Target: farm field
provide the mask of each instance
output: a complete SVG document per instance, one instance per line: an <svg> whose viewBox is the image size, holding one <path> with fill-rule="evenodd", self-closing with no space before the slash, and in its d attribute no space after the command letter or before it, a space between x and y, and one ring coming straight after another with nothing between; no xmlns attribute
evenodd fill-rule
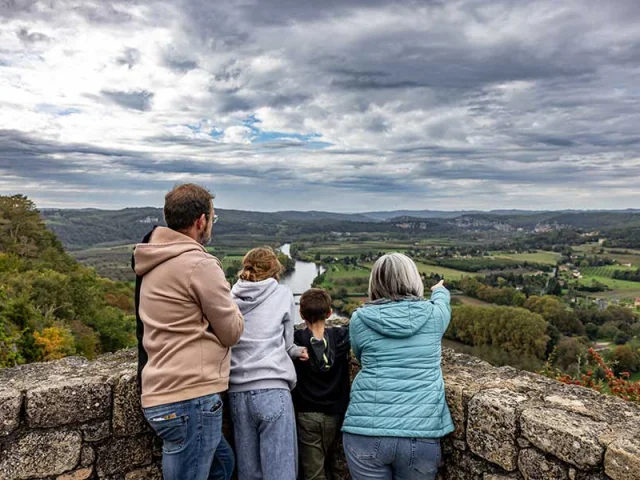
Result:
<svg viewBox="0 0 640 480"><path fill-rule="evenodd" d="M589 294L594 297L607 298L614 298L619 299L640 297L640 282L635 282L613 279L609 277L583 274L584 278L580 279L579 282L584 285L591 285L592 281L594 280L606 285L612 290L609 291Z"/></svg>
<svg viewBox="0 0 640 480"><path fill-rule="evenodd" d="M604 253L602 254L598 253L602 247L598 244L584 244L579 246L573 247L574 251L589 255L597 255L595 256L610 258L622 265L627 264L631 264L633 268L640 268L640 250L617 248L604 248ZM623 253L611 253L613 252L625 252Z"/></svg>
<svg viewBox="0 0 640 480"><path fill-rule="evenodd" d="M113 247L96 247L83 250L78 250L69 252L75 259L85 265L93 268L97 271L99 275L116 280L129 282L136 279L131 267L131 256L135 245L122 245Z"/></svg>
<svg viewBox="0 0 640 480"><path fill-rule="evenodd" d="M428 275L437 274L446 279L454 280L458 280L466 276L471 276L482 275L478 273L467 272L430 264L423 263L418 261L416 264L420 273L423 273ZM362 265L366 267L367 275L368 275L373 265L372 263L366 263Z"/></svg>
<svg viewBox="0 0 640 480"><path fill-rule="evenodd" d="M417 265L419 272L429 275L432 274L437 274L446 279L454 280L458 280L464 277L480 275L482 274L471 272L467 272L441 266L428 264L419 262Z"/></svg>
<svg viewBox="0 0 640 480"><path fill-rule="evenodd" d="M606 256L615 260L622 265L629 264L634 268L640 268L640 254L616 254L608 253Z"/></svg>
<svg viewBox="0 0 640 480"><path fill-rule="evenodd" d="M612 278L615 271L624 270L622 271L631 270L627 267L623 267L614 265L608 265L610 266L589 267L581 268L580 271L584 276L592 276L599 277ZM630 283L636 283L635 281Z"/></svg>
<svg viewBox="0 0 640 480"><path fill-rule="evenodd" d="M241 255L225 255L221 260L222 266L225 271L235 263L242 262L243 256Z"/></svg>
<svg viewBox="0 0 640 480"><path fill-rule="evenodd" d="M464 295L452 295L452 299L459 299L461 303L465 305L484 306L490 306L491 304L487 302L474 298Z"/></svg>
<svg viewBox="0 0 640 480"><path fill-rule="evenodd" d="M543 251L538 251L534 253L523 253L511 254L507 252L492 252L492 256L496 258L502 258L520 261L551 265L556 265L561 258L561 254L555 252Z"/></svg>
<svg viewBox="0 0 640 480"><path fill-rule="evenodd" d="M333 264L328 266L325 273L328 278L336 279L338 278L369 277L370 271L370 267L352 266L353 265L346 266L342 264Z"/></svg>
<svg viewBox="0 0 640 480"><path fill-rule="evenodd" d="M436 246L448 246L454 244L450 240L442 239L428 239L416 242L388 241L346 241L326 243L324 242L310 246L304 250L305 254L312 255L319 253L322 257L329 256L340 258L347 256L359 255L363 253L392 252L404 252L410 249L421 249Z"/></svg>
<svg viewBox="0 0 640 480"><path fill-rule="evenodd" d="M368 281L370 273L370 268L361 266L346 266L342 264L333 264L327 266L324 275L324 279L321 285L324 288L344 289L350 295L360 294L361 295L368 291Z"/></svg>

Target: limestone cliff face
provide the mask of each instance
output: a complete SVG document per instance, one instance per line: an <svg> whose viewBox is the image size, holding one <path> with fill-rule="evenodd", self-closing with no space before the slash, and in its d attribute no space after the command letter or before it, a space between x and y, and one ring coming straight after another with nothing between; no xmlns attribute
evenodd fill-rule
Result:
<svg viewBox="0 0 640 480"><path fill-rule="evenodd" d="M448 400L457 430L443 442L444 458L441 478L462 480L553 479L591 480L606 478L640 480L640 410L638 406L579 387L563 385L545 378L508 367L495 368L480 360L445 349L443 366ZM160 479L160 444L147 427L141 414L135 377L136 365L135 351L126 351L104 357L94 363L77 357L46 364L34 364L0 371L0 480L27 479Z"/></svg>

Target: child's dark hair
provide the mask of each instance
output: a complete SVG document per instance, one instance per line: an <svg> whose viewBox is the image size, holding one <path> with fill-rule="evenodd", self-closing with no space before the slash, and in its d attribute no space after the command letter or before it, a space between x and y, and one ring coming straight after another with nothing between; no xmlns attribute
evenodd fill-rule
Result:
<svg viewBox="0 0 640 480"><path fill-rule="evenodd" d="M300 299L300 313L302 318L309 323L314 323L325 320L329 317L331 310L331 297L324 289L316 288L311 288L303 293Z"/></svg>

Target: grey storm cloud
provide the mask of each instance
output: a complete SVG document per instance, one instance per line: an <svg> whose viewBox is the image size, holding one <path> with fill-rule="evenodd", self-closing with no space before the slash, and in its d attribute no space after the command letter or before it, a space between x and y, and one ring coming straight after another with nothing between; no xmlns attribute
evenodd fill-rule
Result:
<svg viewBox="0 0 640 480"><path fill-rule="evenodd" d="M30 32L27 28L23 27L18 30L17 35L20 40L26 43L30 43L47 42L50 38L46 35L41 33L35 32Z"/></svg>
<svg viewBox="0 0 640 480"><path fill-rule="evenodd" d="M147 111L151 109L151 104L154 94L147 91L140 91L128 92L108 90L102 90L101 93L103 97L125 108L142 111Z"/></svg>
<svg viewBox="0 0 640 480"><path fill-rule="evenodd" d="M134 67L141 59L141 55L140 51L134 48L126 48L119 57L116 58L116 63L119 65L125 65L130 69Z"/></svg>
<svg viewBox="0 0 640 480"><path fill-rule="evenodd" d="M104 58L96 59L94 80L82 84L80 105L55 105L58 112L77 110L74 120L91 111L91 101L100 111L91 122L122 115L126 123L109 122L109 138L65 143L62 138L82 138L62 129L74 123L48 119L41 132L27 120L0 133L0 173L26 179L108 185L109 181L153 189L165 178L225 178L231 201L261 205L263 192L278 192L282 208L303 208L304 193L329 188L342 194L327 197L326 209L344 209L391 199L384 207L429 206L439 198L459 202L451 208L474 207L476 198L489 208L529 206L526 195L554 191L548 206L583 208L566 191L582 195L597 192L590 207L636 206L640 200L631 196L640 173L640 5L636 0L565 2L546 0L327 0L321 3L293 0L212 2L205 0L107 0L89 3L78 0L13 0L0 2L0 17L11 21L11 34L21 46L0 50L0 65L33 67L47 62L46 51L64 38L64 26L79 25L122 41ZM504 205L502 195L518 195L522 204ZM54 104L48 97L37 103ZM498 192L492 201L487 192Z"/></svg>
<svg viewBox="0 0 640 480"><path fill-rule="evenodd" d="M198 62L187 55L178 53L172 49L166 52L163 56L163 61L166 67L177 72L184 73L194 69L198 68Z"/></svg>

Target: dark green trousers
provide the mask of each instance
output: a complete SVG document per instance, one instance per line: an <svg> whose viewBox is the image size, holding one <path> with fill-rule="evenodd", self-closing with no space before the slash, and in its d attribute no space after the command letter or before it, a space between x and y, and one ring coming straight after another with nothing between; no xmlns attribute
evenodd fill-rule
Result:
<svg viewBox="0 0 640 480"><path fill-rule="evenodd" d="M336 467L334 463L335 457L334 453L339 439L343 416L311 412L297 412L297 420L298 442L300 461L300 480L331 480L336 478Z"/></svg>

